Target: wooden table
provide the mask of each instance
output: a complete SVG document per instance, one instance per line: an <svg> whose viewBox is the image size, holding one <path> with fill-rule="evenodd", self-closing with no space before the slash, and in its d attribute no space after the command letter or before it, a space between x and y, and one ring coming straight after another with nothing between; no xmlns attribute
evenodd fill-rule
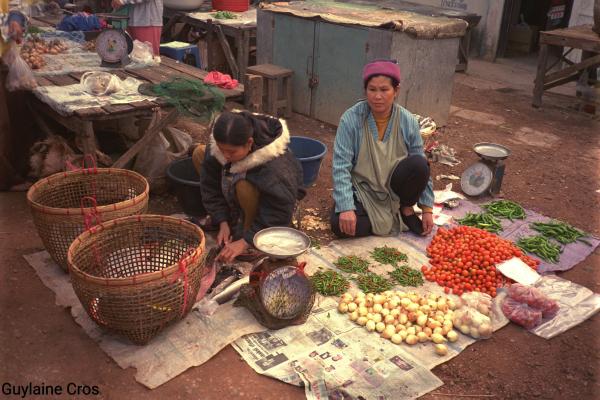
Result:
<svg viewBox="0 0 600 400"><path fill-rule="evenodd" d="M533 100L532 105L535 107L540 107L542 103L542 95L545 90L579 79L580 75L587 69L591 71L600 64L600 36L592 31L591 25L584 25L548 31L541 31L539 40L540 46L538 61L537 74L533 94ZM561 48L569 48L554 64L549 67L547 65L549 49L550 46ZM574 63L566 58L566 55L576 48L582 50L582 61L578 63ZM569 65L557 72L547 73L562 60ZM595 78L595 73L592 73L593 77Z"/></svg>
<svg viewBox="0 0 600 400"><path fill-rule="evenodd" d="M256 38L256 20L254 19L253 23L243 24L220 23L219 19L204 19L198 18L187 12L177 11L165 8L164 11L164 18L168 20L163 29L166 40L175 39L168 36L171 28L177 23L181 23L185 24L187 28L182 31L185 37L192 27L207 32L208 56L208 60L203 60L206 69L210 71L217 69L215 62L215 51L221 51L224 53L226 60L234 78L242 83L244 77L249 63L251 38ZM228 37L233 39L235 45L236 53L235 56L227 39ZM185 41L186 39L180 32L180 37ZM220 50L216 48L215 43L218 43Z"/></svg>
<svg viewBox="0 0 600 400"><path fill-rule="evenodd" d="M95 158L97 150L94 129L94 122L99 121L132 117L140 119L145 123L140 130L140 139L119 158L112 166L118 168L122 168L146 145L162 130L175 121L178 115L177 111L161 98L152 101L146 100L127 104L111 105L76 110L73 114L67 117L60 114L50 106L32 95L30 103L32 114L41 129L48 133L52 133L43 117L49 118L77 134L82 144L83 152ZM111 72L123 79L129 76L155 84L179 77L190 79L204 79L207 72L186 64L180 63L165 57L159 66L136 69L116 69ZM82 73L77 72L63 75L51 75L37 78L38 84L42 86L56 85L63 86L79 83ZM239 100L243 98L243 85L233 90L221 89L227 100ZM167 109L168 113L161 117L160 109Z"/></svg>

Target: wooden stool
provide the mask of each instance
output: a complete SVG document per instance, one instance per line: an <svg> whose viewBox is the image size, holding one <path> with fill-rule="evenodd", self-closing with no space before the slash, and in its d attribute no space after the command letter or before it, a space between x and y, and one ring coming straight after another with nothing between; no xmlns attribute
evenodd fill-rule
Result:
<svg viewBox="0 0 600 400"><path fill-rule="evenodd" d="M279 109L283 109L285 118L291 117L292 109L292 80L293 71L282 67L270 64L263 64L252 66L247 68L247 73L263 77L264 85L266 87L265 96L263 96L264 110L271 115L277 117Z"/></svg>

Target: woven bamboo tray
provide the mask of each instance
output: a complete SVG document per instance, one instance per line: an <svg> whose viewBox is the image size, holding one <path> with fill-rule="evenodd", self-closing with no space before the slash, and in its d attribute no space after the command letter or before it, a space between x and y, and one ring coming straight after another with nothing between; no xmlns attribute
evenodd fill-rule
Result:
<svg viewBox="0 0 600 400"><path fill-rule="evenodd" d="M69 270L74 290L89 316L101 327L126 337L136 344L145 344L170 324L185 317L194 304L200 285L204 267L205 236L202 230L197 226L184 220L165 216L142 215L121 218L99 224L78 236L70 247L68 253Z"/></svg>
<svg viewBox="0 0 600 400"><path fill-rule="evenodd" d="M67 251L73 240L84 231L86 216L97 216L88 219L93 225L99 221L108 221L116 218L144 213L147 209L149 196L149 184L143 176L135 172L123 169L99 168L101 169L85 169L54 174L35 183L28 191L27 198L38 233L54 261L67 271ZM97 206L93 207L92 201L82 201L94 197Z"/></svg>

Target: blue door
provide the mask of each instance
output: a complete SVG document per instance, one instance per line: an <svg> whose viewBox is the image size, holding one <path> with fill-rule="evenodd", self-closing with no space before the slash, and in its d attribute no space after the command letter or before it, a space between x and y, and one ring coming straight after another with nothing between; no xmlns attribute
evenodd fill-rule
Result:
<svg viewBox="0 0 600 400"><path fill-rule="evenodd" d="M294 111L306 115L310 115L311 97L311 92L310 81L313 69L313 58L315 31L315 22L311 20L299 18L273 12L274 16L273 43L273 64L285 67L294 71L293 82L293 107Z"/></svg>

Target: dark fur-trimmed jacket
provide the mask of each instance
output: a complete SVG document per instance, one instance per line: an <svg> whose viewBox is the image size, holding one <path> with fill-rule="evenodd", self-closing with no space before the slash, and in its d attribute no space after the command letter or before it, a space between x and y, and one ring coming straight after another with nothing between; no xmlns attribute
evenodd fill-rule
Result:
<svg viewBox="0 0 600 400"><path fill-rule="evenodd" d="M299 162L288 148L290 137L285 121L268 116L243 112L250 118L254 128L254 146L246 158L234 163L228 164L211 133L200 175L202 202L215 225L225 221L238 224L231 227L233 236L241 236L252 245L254 234L265 228L275 226L290 226L297 200L302 199L306 193L302 186L302 170ZM243 218L232 221L242 214L236 201L236 210L231 209L222 190L221 183L223 174L227 172L232 173L246 173L245 179L257 187L260 193L257 215L250 229L242 234Z"/></svg>

